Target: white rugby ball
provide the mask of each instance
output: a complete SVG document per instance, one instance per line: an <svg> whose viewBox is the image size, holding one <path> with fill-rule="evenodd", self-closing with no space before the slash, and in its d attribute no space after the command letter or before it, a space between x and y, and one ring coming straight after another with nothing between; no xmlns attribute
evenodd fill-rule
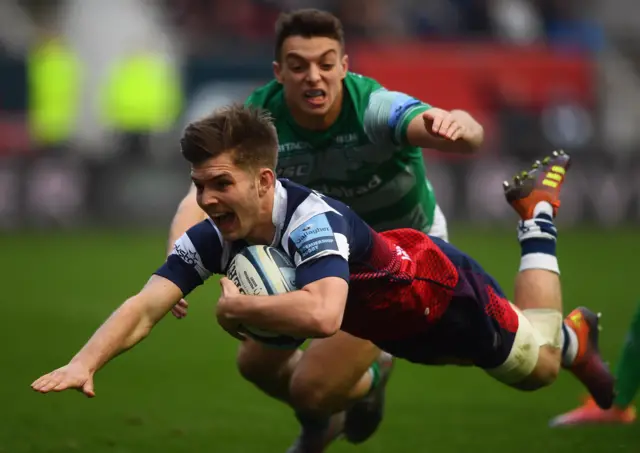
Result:
<svg viewBox="0 0 640 453"><path fill-rule="evenodd" d="M288 256L278 249L270 246L261 245L257 246L249 246L245 248L232 258L227 271L227 277L237 286L241 293L249 295L272 295L286 293L296 289L295 278L295 266L291 261ZM303 343L304 339L295 338L245 325L243 327L247 334L258 341L277 347L294 348Z"/></svg>

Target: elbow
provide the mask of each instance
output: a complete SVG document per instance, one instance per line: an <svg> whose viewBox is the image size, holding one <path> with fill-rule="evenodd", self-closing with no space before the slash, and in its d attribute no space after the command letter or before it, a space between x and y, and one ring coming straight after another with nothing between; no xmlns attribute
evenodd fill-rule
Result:
<svg viewBox="0 0 640 453"><path fill-rule="evenodd" d="M311 317L309 337L318 338L323 338L335 335L340 329L342 322L342 313L336 313L329 309L323 308L319 308L313 313Z"/></svg>

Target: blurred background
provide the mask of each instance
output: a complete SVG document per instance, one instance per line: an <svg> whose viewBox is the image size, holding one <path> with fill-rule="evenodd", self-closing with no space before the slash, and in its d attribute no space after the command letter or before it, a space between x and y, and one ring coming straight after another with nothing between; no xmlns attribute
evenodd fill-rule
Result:
<svg viewBox="0 0 640 453"><path fill-rule="evenodd" d="M509 218L508 206L495 202L501 191L497 181L512 171L512 160L528 160L558 147L576 155L576 170L568 182L578 188L567 190L562 222L575 224L588 221L605 227L640 221L640 44L637 19L640 8L633 0L600 1L544 0L109 0L3 0L0 5L0 228L63 227L100 224L153 225L169 219L179 198L188 188L188 173L179 153L178 139L184 124L221 104L240 99L271 77L272 45L275 18L282 9L313 6L332 10L344 21L353 70L375 78L391 89L405 91L441 108L466 108L484 124L488 136L480 159L447 158L429 152L429 172L444 210L451 221L485 222Z"/></svg>
<svg viewBox="0 0 640 453"><path fill-rule="evenodd" d="M263 395L241 379L234 366L236 343L213 322L212 311L218 284L207 285L189 297L191 314L183 321L164 319L150 339L100 372L96 384L97 398L89 401L74 393L42 396L31 393L28 385L39 375L65 363L109 313L134 292L163 261L169 223L190 182L188 168L179 153L178 139L185 124L220 105L245 99L252 89L271 79L274 22L280 10L315 6L335 12L344 22L352 69L439 107L466 109L485 126L486 142L478 157L443 156L426 149L427 171L449 223L451 241L478 259L511 293L519 256L513 213L503 200L500 182L524 165L556 148L564 148L576 158L562 196L560 254L566 310L583 304L605 313L602 350L614 366L639 294L634 284L640 247L640 3L632 0L141 0L0 0L0 242L3 315L0 319L0 453L43 452L283 452L298 431L289 409ZM417 367L401 363L389 388L388 414L379 435L356 450L364 452L479 451L639 453L640 433L638 427L559 431L547 429L548 418L576 405L583 394L576 381L565 373L553 387L533 394L518 393L488 379L479 370ZM355 451L342 442L330 451Z"/></svg>

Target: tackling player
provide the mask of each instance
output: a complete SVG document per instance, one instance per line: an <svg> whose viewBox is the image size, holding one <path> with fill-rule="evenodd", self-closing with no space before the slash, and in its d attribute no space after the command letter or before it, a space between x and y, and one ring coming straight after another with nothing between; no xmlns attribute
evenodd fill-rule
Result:
<svg viewBox="0 0 640 453"><path fill-rule="evenodd" d="M563 323L558 261L555 254L557 233L553 220L560 203L558 196L569 165L569 157L559 152L505 184L505 197L521 217L518 233L522 254L515 287L515 306L507 300L496 281L472 258L441 240L412 229L399 229L377 234L345 204L275 175L278 145L276 132L268 117L256 109L232 105L188 126L181 143L183 155L191 164L198 202L210 218L189 229L174 245L174 251L138 294L125 301L68 364L32 382L32 389L44 393L78 387L88 396L95 396L93 375L112 358L141 341L178 301L214 274L224 274L232 257L247 244L264 244L277 247L295 263L298 290L274 296L243 296L228 278L221 279L222 292L217 305L218 323L234 337L245 340L241 324L300 338L331 337L341 329L368 340L397 357L421 364L466 363L475 365L506 385L523 390L535 390L553 383L562 365L582 381L601 408L611 407L614 380L599 356L597 340L598 317L585 308L575 309ZM318 234L307 234L315 226Z"/></svg>
<svg viewBox="0 0 640 453"><path fill-rule="evenodd" d="M377 231L399 228L413 228L447 240L447 225L425 173L422 148L433 148L448 152L470 153L478 149L483 140L483 128L467 113L459 110L447 111L433 107L403 93L386 90L375 80L350 72L341 22L330 13L311 9L281 15L276 26L274 80L251 94L246 103L268 109L274 118L279 140L277 175L317 190L348 205ZM345 438L353 443L362 442L374 432L382 417L384 390L391 368L391 358L367 341L340 332L331 338L313 340L305 351L292 354L249 340L241 344L237 361L241 374L268 394L280 399L289 384L288 375L293 374L291 385L296 396L295 407L303 428L301 436L292 452L319 451L317 444L327 442L344 427ZM194 188L178 208L170 234L169 252L177 239L190 227L202 220L204 214L197 204ZM179 318L186 314L187 302L183 301L172 311ZM347 415L338 413L329 424L328 414L340 411L349 406Z"/></svg>
<svg viewBox="0 0 640 453"><path fill-rule="evenodd" d="M616 395L611 409L601 409L592 398L588 397L584 405L574 410L556 417L549 422L552 427L574 425L597 424L626 424L633 423L636 419L636 410L633 401L640 388L640 304L637 309L627 334L625 343L622 350L620 362L617 367L616 374Z"/></svg>

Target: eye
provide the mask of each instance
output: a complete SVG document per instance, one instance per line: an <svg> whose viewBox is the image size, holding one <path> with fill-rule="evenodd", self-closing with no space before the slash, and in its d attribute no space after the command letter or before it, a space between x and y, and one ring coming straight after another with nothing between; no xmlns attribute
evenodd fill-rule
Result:
<svg viewBox="0 0 640 453"><path fill-rule="evenodd" d="M220 180L215 182L215 186L216 190L223 191L229 187L233 184L230 180Z"/></svg>
<svg viewBox="0 0 640 453"><path fill-rule="evenodd" d="M329 71L334 68L335 64L331 63L324 63L321 65L321 69L327 71Z"/></svg>
<svg viewBox="0 0 640 453"><path fill-rule="evenodd" d="M201 193L203 189L203 185L199 183L194 182L194 186L195 186L198 193Z"/></svg>

